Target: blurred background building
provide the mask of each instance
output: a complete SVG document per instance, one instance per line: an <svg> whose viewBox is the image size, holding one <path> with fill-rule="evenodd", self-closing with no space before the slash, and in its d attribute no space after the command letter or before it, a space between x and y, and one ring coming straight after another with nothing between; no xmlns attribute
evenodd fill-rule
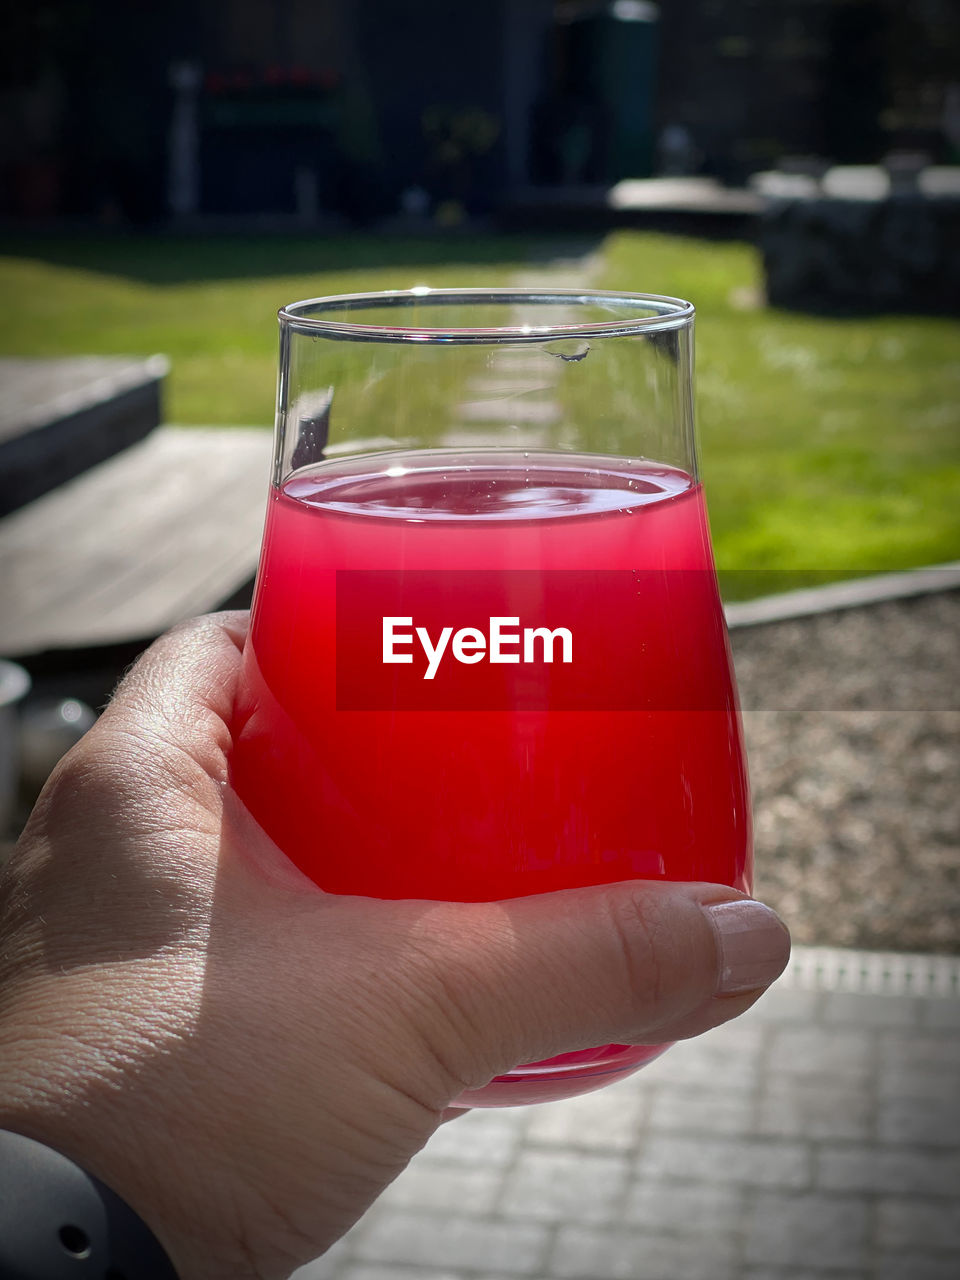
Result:
<svg viewBox="0 0 960 1280"><path fill-rule="evenodd" d="M308 224L332 215L360 223L404 210L413 215L450 201L471 214L487 213L522 188L609 185L627 177L703 173L734 184L789 157L812 157L811 163L877 163L893 152L919 153L935 164L960 158L960 7L948 0L679 0L659 5L643 0L489 0L477 5L433 0L177 0L140 7L118 0L37 0L8 9L0 55L3 82L0 133L0 217L17 220L80 219L106 224L153 224L170 219L298 217Z"/></svg>

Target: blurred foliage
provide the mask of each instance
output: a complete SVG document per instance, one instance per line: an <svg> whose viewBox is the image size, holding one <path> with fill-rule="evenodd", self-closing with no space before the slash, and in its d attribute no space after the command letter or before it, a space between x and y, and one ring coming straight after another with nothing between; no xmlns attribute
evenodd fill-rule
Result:
<svg viewBox="0 0 960 1280"><path fill-rule="evenodd" d="M492 147L500 133L500 124L495 116L479 108L462 109L434 105L423 111L422 124L423 132L431 146L435 162L442 165L459 164L470 157L486 154Z"/></svg>
<svg viewBox="0 0 960 1280"><path fill-rule="evenodd" d="M422 113L421 126L427 146L424 175L425 183L436 199L459 202L466 210L483 208L488 194L483 189L483 159L489 155L501 131L500 123L497 117L478 107L461 108L434 104ZM446 217L441 217L441 225L456 225L460 219L455 216L451 218L449 208Z"/></svg>

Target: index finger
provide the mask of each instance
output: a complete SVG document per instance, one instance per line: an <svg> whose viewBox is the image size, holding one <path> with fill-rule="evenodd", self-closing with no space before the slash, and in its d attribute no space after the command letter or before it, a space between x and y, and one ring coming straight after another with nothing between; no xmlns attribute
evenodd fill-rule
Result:
<svg viewBox="0 0 960 1280"><path fill-rule="evenodd" d="M221 781L226 775L226 757L231 741L230 723L236 696L242 650L248 626L247 612L231 611L194 618L165 633L143 654L125 676L92 733L125 733L136 739L185 751L211 776Z"/></svg>

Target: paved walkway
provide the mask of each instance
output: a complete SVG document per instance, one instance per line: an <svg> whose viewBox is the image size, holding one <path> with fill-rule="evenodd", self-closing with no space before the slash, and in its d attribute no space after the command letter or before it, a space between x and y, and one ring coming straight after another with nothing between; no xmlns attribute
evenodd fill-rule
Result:
<svg viewBox="0 0 960 1280"><path fill-rule="evenodd" d="M960 960L802 947L778 985L743 1019L674 1048L637 1075L594 1095L539 1107L475 1112L442 1129L354 1230L321 1260L297 1272L297 1280L739 1280L957 1280L960 1260Z"/></svg>

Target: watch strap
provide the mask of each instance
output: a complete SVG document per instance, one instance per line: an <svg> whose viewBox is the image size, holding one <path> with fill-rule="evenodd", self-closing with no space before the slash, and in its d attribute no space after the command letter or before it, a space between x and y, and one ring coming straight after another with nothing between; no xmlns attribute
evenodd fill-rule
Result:
<svg viewBox="0 0 960 1280"><path fill-rule="evenodd" d="M0 1130L0 1277L4 1280L105 1280L177 1280L176 1272L164 1250L149 1228L119 1195L56 1150L16 1133Z"/></svg>

